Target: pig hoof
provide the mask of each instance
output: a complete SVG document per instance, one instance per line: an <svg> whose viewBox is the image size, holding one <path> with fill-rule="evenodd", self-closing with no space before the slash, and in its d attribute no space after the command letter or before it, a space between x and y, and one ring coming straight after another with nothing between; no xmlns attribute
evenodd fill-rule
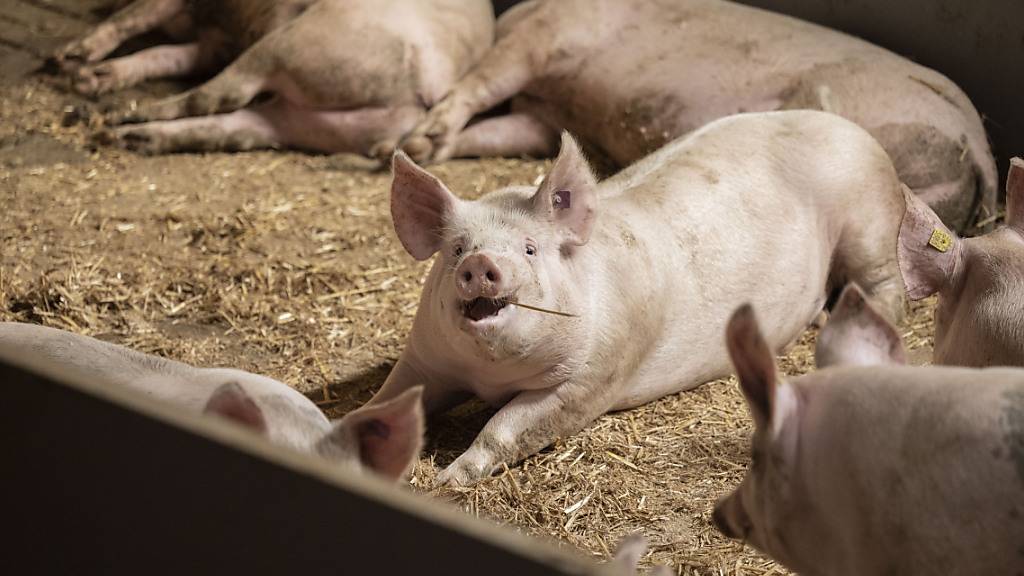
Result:
<svg viewBox="0 0 1024 576"><path fill-rule="evenodd" d="M108 146L116 145L116 138L111 130L100 130L93 133L91 137L92 142L99 145Z"/></svg>
<svg viewBox="0 0 1024 576"><path fill-rule="evenodd" d="M434 145L430 138L423 136L414 136L407 139L402 145L402 150L412 158L416 163L423 164L430 160L434 149Z"/></svg>
<svg viewBox="0 0 1024 576"><path fill-rule="evenodd" d="M469 486L478 482L489 475L477 466L473 465L465 460L463 455L458 458L437 476L437 484L442 486L463 487Z"/></svg>
<svg viewBox="0 0 1024 576"><path fill-rule="evenodd" d="M84 66L75 71L74 87L76 91L83 95L90 96L98 96L113 91L119 87L117 78L110 66L101 64L96 66Z"/></svg>
<svg viewBox="0 0 1024 576"><path fill-rule="evenodd" d="M145 119L138 111L113 111L107 113L104 118L105 125L116 126L126 124L140 123L145 121Z"/></svg>
<svg viewBox="0 0 1024 576"><path fill-rule="evenodd" d="M56 51L51 58L64 73L73 73L81 67L91 62L100 59L97 55L97 50L91 48L81 41L75 41Z"/></svg>
<svg viewBox="0 0 1024 576"><path fill-rule="evenodd" d="M396 140L386 140L377 143L371 147L367 155L371 158L375 159L383 163L389 162L392 156L398 147Z"/></svg>
<svg viewBox="0 0 1024 576"><path fill-rule="evenodd" d="M146 130L133 128L116 130L110 133L110 144L134 152L145 155L153 155L161 153L164 149L161 145L162 139L157 137Z"/></svg>

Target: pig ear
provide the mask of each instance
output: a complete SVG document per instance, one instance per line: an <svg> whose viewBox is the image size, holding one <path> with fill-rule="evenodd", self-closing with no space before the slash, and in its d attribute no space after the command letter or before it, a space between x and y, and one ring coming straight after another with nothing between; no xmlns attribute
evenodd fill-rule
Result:
<svg viewBox="0 0 1024 576"><path fill-rule="evenodd" d="M613 558L609 563L614 569L614 573L620 575L636 575L639 562L646 552L648 545L647 539L639 533L634 533L623 538L618 545Z"/></svg>
<svg viewBox="0 0 1024 576"><path fill-rule="evenodd" d="M388 478L397 479L404 477L419 456L422 447L424 431L424 417L422 405L423 388L419 385L388 401L362 407L346 415L336 426L337 437L356 438L361 463L366 467Z"/></svg>
<svg viewBox="0 0 1024 576"><path fill-rule="evenodd" d="M775 393L777 378L775 362L771 351L760 330L752 307L748 304L744 304L734 312L728 323L726 331L727 348L735 368L738 379L758 428L762 428L771 421L772 399Z"/></svg>
<svg viewBox="0 0 1024 576"><path fill-rule="evenodd" d="M1017 157L1011 159L1010 164L1006 187L1006 223L1010 226L1020 229L1024 229L1024 159Z"/></svg>
<svg viewBox="0 0 1024 576"><path fill-rule="evenodd" d="M539 187L532 200L534 212L538 217L552 222L561 230L566 242L575 245L585 245L589 239L597 214L596 179L587 161L576 142L567 132L562 132L560 152L549 173Z"/></svg>
<svg viewBox="0 0 1024 576"><path fill-rule="evenodd" d="M832 365L850 365L905 364L906 360L903 344L895 328L870 305L858 285L850 282L844 290L832 312L827 323L818 336L815 353L816 364L819 369Z"/></svg>
<svg viewBox="0 0 1024 576"><path fill-rule="evenodd" d="M903 185L903 193L906 205L906 209L899 233L898 248L898 261L908 295L912 299L917 300L928 296L942 289L952 277L955 267L960 241L956 234L944 225L935 213L907 187Z"/></svg>
<svg viewBox="0 0 1024 576"><path fill-rule="evenodd" d="M267 431L267 424L261 409L237 382L228 382L217 388L212 394L204 407L203 412L209 414L217 414L263 434Z"/></svg>
<svg viewBox="0 0 1024 576"><path fill-rule="evenodd" d="M773 439L779 439L784 425L796 408L796 397L792 387L779 380L773 354L762 334L752 308L749 304L744 304L732 314L726 329L726 342L728 351L735 367L737 376L758 430L769 430ZM786 441L782 454L789 454L792 442Z"/></svg>
<svg viewBox="0 0 1024 576"><path fill-rule="evenodd" d="M445 186L440 180L418 166L403 151L398 151L393 155L392 166L393 178L391 190L391 211L395 230L402 244L409 254L418 260L426 260L441 248L442 232L447 220L459 201Z"/></svg>

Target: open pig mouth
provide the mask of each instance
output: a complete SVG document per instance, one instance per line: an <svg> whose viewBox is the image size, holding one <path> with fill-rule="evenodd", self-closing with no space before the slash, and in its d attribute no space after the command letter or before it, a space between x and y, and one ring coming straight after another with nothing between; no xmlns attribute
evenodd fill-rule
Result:
<svg viewBox="0 0 1024 576"><path fill-rule="evenodd" d="M463 316L475 322L488 318L497 316L509 303L507 298L500 298L496 299L481 297L462 302L462 308Z"/></svg>

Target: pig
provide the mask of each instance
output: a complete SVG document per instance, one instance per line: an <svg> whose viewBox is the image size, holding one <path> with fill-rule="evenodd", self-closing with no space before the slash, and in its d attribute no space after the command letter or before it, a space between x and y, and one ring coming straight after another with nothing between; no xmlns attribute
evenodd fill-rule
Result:
<svg viewBox="0 0 1024 576"><path fill-rule="evenodd" d="M827 322L818 334L815 349L816 367L820 369L835 365L875 365L887 363L907 364L907 360L901 337L893 326L870 304L862 290L855 282L846 286L832 309Z"/></svg>
<svg viewBox="0 0 1024 576"><path fill-rule="evenodd" d="M372 473L395 481L405 476L420 454L424 428L420 388L412 388L388 402L351 412L335 423L330 422L311 400L282 382L240 370L219 368L199 368L70 332L26 323L0 322L0 353L9 358L27 357L44 359L81 377L107 385L128 388L152 398L177 405L186 410L223 417L259 434L278 445L321 456L349 470Z"/></svg>
<svg viewBox="0 0 1024 576"><path fill-rule="evenodd" d="M727 346L754 423L750 466L739 488L716 505L711 518L726 537L741 539L804 576L931 575L1024 574L1024 383L1024 370L1017 368L977 368L900 365L897 355L877 365L839 364L788 381L777 374L772 348L748 304L733 314L726 333ZM875 346L878 358L893 350L884 334L892 330L878 314L866 314L861 319L866 327L874 323L879 332L858 344L864 348Z"/></svg>
<svg viewBox="0 0 1024 576"><path fill-rule="evenodd" d="M910 299L920 299L938 292L938 304L935 316L934 364L982 367L996 365L1024 366L1024 160L1013 158L1008 172L1005 226L979 237L962 238L946 227L930 208L916 199L908 197L906 214L899 235L899 262Z"/></svg>
<svg viewBox="0 0 1024 576"><path fill-rule="evenodd" d="M540 186L498 189L475 201L463 201L400 151L394 157L390 208L401 245L418 261L438 254L425 283L406 348L371 403L389 400L414 385L424 385L424 405L428 413L449 406L467 392L500 407L469 448L437 476L441 483L468 484L536 452L561 437L574 434L605 412L634 407L727 374L730 366L717 338L730 311L751 298L768 311L777 349L797 337L822 309L828 293L852 280L860 283L885 314L898 319L905 303L895 246L904 206L895 169L882 148L867 132L839 116L815 111L786 111L727 116L671 144L599 184L572 136L563 135L559 154ZM676 342L686 341L687 354L679 355Z"/></svg>
<svg viewBox="0 0 1024 576"><path fill-rule="evenodd" d="M488 0L320 0L292 19L264 35L213 79L185 93L108 115L107 121L112 127L97 134L99 141L149 154L183 151L243 150L286 147L326 153L374 154L374 143L406 134L493 42L494 12ZM255 97L266 92L270 99L254 104Z"/></svg>
<svg viewBox="0 0 1024 576"><path fill-rule="evenodd" d="M559 129L570 131L616 166L626 166L677 137L722 116L740 112L812 108L838 113L868 129L889 153L901 178L954 229L965 229L979 214L994 214L997 188L997 171L980 117L967 96L950 80L936 72L859 39L786 16L722 0L532 0L517 5L499 18L496 44L416 126L400 145L417 161L473 156L549 156L555 152ZM484 119L465 127L473 116L513 97L510 113Z"/></svg>
<svg viewBox="0 0 1024 576"><path fill-rule="evenodd" d="M208 74L224 66L267 33L294 18L312 4L314 0L209 0L202 2L188 2L184 0L137 0L125 3L114 15L85 34L57 50L52 58L60 68L70 74L74 90L86 95L95 96L138 84L148 79ZM160 26L172 36L188 40L178 44L162 45L110 60L102 60L127 40Z"/></svg>

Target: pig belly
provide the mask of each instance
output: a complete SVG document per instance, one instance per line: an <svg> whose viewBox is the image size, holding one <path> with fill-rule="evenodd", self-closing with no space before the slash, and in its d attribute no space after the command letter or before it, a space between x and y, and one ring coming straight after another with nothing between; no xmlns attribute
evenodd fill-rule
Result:
<svg viewBox="0 0 1024 576"><path fill-rule="evenodd" d="M648 231L647 245L657 247L649 258L667 273L657 281L663 288L650 298L665 305L659 313L666 319L659 332L651 337L651 349L624 385L615 410L634 407L730 374L732 369L723 341L726 321L734 309L745 303L753 303L773 350L779 351L799 336L824 306L834 243L820 226L816 211L810 206L762 207L760 221L746 221L737 213L732 221L709 217L719 211L716 200L702 205L694 200L687 211L693 218L683 226L677 221L661 222L646 220L632 229ZM612 273L621 277L631 277L624 269ZM625 253L613 260L629 262ZM779 200L767 197L763 200L769 204ZM791 238L801 238L799 245L793 245ZM664 238L677 239L668 245ZM785 228L786 235L774 233Z"/></svg>

